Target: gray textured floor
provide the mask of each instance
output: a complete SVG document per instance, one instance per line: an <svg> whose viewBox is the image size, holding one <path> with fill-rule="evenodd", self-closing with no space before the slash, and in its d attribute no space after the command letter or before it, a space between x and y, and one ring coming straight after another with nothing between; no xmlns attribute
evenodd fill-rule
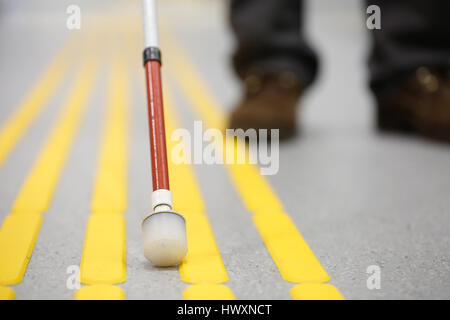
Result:
<svg viewBox="0 0 450 320"><path fill-rule="evenodd" d="M366 87L365 57L368 41L364 26L364 12L357 1L312 0L308 2L307 26L312 43L321 52L322 70L319 80L301 103L302 136L281 146L279 174L268 178L298 228L332 278L332 282L348 299L373 299L450 298L450 196L450 147L409 137L376 134L372 127L372 99ZM105 88L103 84L90 102L91 106L61 178L50 209L46 214L24 281L14 288L18 298L71 299L74 293L66 288L66 267L79 264L95 169ZM207 212L230 279L228 285L238 299L289 299L291 284L283 281L223 168L218 166L195 166L207 207ZM0 123L10 114L68 34L65 28L65 9L69 1L43 1L47 4L35 9L29 2L3 1L0 13L0 94L1 98ZM122 285L129 299L180 299L186 285L180 280L177 269L158 270L148 265L141 253L140 220L149 209L148 195L151 189L144 99L141 88L142 72L136 69L132 99L133 124L131 134L129 177L129 200L127 214L127 282ZM225 109L230 108L239 96L238 84L229 68L229 55L234 44L226 26L226 12L218 1L173 1L161 1L161 18L169 23ZM0 219L5 217L42 143L68 88L68 77L45 111L0 170ZM381 266L381 290L368 290L366 268L371 265ZM194 119L181 95L175 90L177 106L185 127L190 128ZM89 5L82 1L81 9L94 13ZM33 47L33 59L28 58L27 49ZM38 8L46 19L36 17ZM100 81L105 84L106 72Z"/></svg>

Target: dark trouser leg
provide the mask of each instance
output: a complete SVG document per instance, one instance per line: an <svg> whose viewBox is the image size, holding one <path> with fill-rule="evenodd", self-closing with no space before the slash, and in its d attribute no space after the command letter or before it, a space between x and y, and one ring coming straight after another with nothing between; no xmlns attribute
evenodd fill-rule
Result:
<svg viewBox="0 0 450 320"><path fill-rule="evenodd" d="M432 68L450 68L450 21L449 17L450 11L450 0L371 0L366 1L367 5L378 5L381 10L381 30L370 30L373 37L373 47L369 62L369 67L371 76L370 84L379 104L383 104L398 84L409 74L419 67L424 66Z"/></svg>
<svg viewBox="0 0 450 320"><path fill-rule="evenodd" d="M251 72L273 73L290 71L296 74L305 86L312 82L317 72L317 58L304 39L301 30L302 1L296 0L231 0L231 24L237 40L237 48L233 58L233 65L238 74L243 79Z"/></svg>

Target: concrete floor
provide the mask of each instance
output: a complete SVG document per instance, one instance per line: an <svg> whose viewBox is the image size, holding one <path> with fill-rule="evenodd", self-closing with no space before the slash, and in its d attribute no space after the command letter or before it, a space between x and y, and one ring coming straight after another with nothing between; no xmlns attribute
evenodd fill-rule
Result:
<svg viewBox="0 0 450 320"><path fill-rule="evenodd" d="M450 196L450 147L418 138L377 134L373 129L373 101L366 85L365 59L369 42L365 29L364 12L358 1L313 0L307 6L307 27L312 43L320 53L322 64L320 78L301 103L300 121L303 127L302 136L281 145L279 174L267 177L290 216L332 279L331 283L348 299L450 299ZM51 206L45 217L24 280L13 288L17 299L71 299L74 292L66 288L67 266L79 264L82 248L97 157L102 107L107 73L103 72L100 83L55 192ZM219 166L196 165L195 169L206 202L208 215L230 280L227 284L238 299L290 299L289 290L293 285L282 279L224 169ZM65 27L67 1L45 1L38 8L28 2L2 1L0 8L0 70L0 125L18 104L70 33ZM121 285L129 299L181 299L185 284L181 281L176 268L163 270L151 267L142 255L140 221L150 207L148 196L151 189L149 166L145 98L141 89L140 51L136 50L136 73L133 79L132 114L127 221L127 281ZM226 23L226 11L223 3L216 1L180 1L161 1L161 19L168 23L223 107L229 110L239 97L239 84L230 69L229 57L233 47L233 40ZM33 125L0 169L0 219L6 216L64 98L72 75L68 74L49 106ZM194 118L179 90L174 89L177 105L184 126L191 129ZM372 265L381 267L381 289L367 289L367 268ZM80 5L90 20L101 14L101 2L93 6L86 1ZM137 7L131 6L130 13L135 15Z"/></svg>

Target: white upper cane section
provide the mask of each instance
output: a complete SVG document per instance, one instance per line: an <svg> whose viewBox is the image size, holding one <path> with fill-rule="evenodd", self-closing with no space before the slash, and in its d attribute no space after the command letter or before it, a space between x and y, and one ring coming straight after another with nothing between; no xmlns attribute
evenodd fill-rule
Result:
<svg viewBox="0 0 450 320"><path fill-rule="evenodd" d="M156 0L142 0L143 12L144 36L144 42L145 48L152 47L159 47L158 36L157 8Z"/></svg>

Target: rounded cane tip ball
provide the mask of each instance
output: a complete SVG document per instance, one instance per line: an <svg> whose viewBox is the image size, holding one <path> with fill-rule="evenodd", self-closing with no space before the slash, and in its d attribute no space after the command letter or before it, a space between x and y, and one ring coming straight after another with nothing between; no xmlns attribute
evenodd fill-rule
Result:
<svg viewBox="0 0 450 320"><path fill-rule="evenodd" d="M142 225L144 254L147 259L153 264L160 267L167 267L177 265L181 263L187 252L186 227L185 219L177 213L171 212L159 212L161 213L156 213L145 219Z"/></svg>

